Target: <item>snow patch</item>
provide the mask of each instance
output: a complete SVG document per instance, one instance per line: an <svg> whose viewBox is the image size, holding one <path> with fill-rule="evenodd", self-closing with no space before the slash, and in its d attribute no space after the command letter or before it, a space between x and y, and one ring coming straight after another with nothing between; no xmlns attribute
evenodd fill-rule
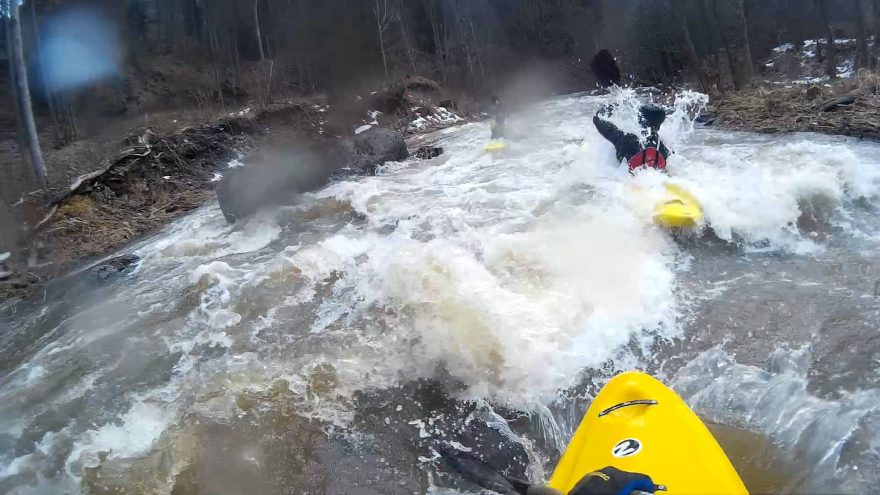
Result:
<svg viewBox="0 0 880 495"><path fill-rule="evenodd" d="M412 130L423 130L429 127L435 126L440 127L445 127L465 120L444 107L436 107L434 113L423 117L420 116L412 121L408 127Z"/></svg>
<svg viewBox="0 0 880 495"><path fill-rule="evenodd" d="M791 51L794 49L794 45L791 43L786 43L773 48L773 52L776 53L783 53Z"/></svg>
<svg viewBox="0 0 880 495"><path fill-rule="evenodd" d="M357 135L368 130L372 128L372 125L368 124L359 127L354 131L355 135Z"/></svg>
<svg viewBox="0 0 880 495"><path fill-rule="evenodd" d="M253 108L249 107L237 112L233 112L229 114L230 116L237 117L244 117L251 113L252 109Z"/></svg>

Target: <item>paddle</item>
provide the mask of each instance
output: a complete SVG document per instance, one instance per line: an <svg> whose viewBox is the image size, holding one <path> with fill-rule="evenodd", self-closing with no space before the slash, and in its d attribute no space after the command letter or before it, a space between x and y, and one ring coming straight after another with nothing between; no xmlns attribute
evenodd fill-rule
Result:
<svg viewBox="0 0 880 495"><path fill-rule="evenodd" d="M500 470L473 454L458 450L448 445L441 445L436 450L448 465L464 478L485 488L506 495L561 495L558 491L539 485L532 485L526 481L503 474Z"/></svg>

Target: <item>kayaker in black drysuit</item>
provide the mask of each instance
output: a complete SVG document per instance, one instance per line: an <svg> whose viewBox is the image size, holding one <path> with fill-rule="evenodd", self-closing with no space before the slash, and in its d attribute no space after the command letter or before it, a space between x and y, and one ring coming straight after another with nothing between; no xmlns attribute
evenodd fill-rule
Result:
<svg viewBox="0 0 880 495"><path fill-rule="evenodd" d="M647 167L665 170L666 161L671 151L659 140L658 131L666 117L665 112L662 108L653 105L645 105L640 109L639 122L642 127L648 134L647 141L643 145L638 136L624 132L610 122L601 117L611 117L613 107L606 104L594 117L593 121L599 133L613 144L619 161L627 161L631 173L642 167ZM614 57L607 49L603 49L598 52L590 63L590 67L596 78L598 85L607 88L620 85L621 79L621 73Z"/></svg>
<svg viewBox="0 0 880 495"><path fill-rule="evenodd" d="M491 139L494 140L506 137L506 113L502 106L499 96L492 96L492 111L495 116L494 120L490 126L491 130Z"/></svg>
<svg viewBox="0 0 880 495"><path fill-rule="evenodd" d="M609 105L603 106L594 117L593 121L599 133L613 144L619 161L626 161L631 173L642 167L654 168L663 171L666 167L666 161L671 152L660 139L658 133L659 129L666 117L665 111L660 107L650 104L646 104L639 109L639 123L648 135L644 143L634 134L626 133L604 118L610 117L613 112L613 107Z"/></svg>

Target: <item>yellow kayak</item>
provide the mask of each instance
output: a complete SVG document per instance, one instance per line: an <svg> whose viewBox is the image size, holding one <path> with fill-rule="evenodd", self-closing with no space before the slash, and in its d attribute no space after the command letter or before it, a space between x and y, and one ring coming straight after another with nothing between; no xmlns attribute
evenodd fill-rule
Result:
<svg viewBox="0 0 880 495"><path fill-rule="evenodd" d="M703 217L703 213L699 202L689 193L679 186L671 183L665 183L664 185L669 197L654 206L653 214L654 222L661 226L669 228L691 228L699 225Z"/></svg>
<svg viewBox="0 0 880 495"><path fill-rule="evenodd" d="M491 140L485 147L485 151L492 153L500 151L508 147L508 145L505 141L499 140Z"/></svg>
<svg viewBox="0 0 880 495"><path fill-rule="evenodd" d="M668 494L712 494L717 495L748 494L746 488L724 452L705 425L675 393L659 381L644 373L632 371L616 376L604 386L591 405L553 473L549 486L566 494L588 473L610 466L626 471L642 473L651 477L654 483L666 486Z"/></svg>

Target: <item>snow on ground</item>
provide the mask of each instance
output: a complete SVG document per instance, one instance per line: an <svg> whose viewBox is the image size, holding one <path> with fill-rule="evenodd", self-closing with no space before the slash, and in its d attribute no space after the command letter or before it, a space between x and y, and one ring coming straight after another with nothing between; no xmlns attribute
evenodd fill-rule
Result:
<svg viewBox="0 0 880 495"><path fill-rule="evenodd" d="M409 126L410 130L423 130L432 127L445 127L465 120L444 107L436 107L434 113L423 117L419 116L411 122ZM418 110L418 108L414 108L410 110L413 111Z"/></svg>
<svg viewBox="0 0 880 495"><path fill-rule="evenodd" d="M798 77L790 82L784 81L776 81L777 84L794 84L801 85L818 84L827 82L832 78L823 74L824 70L817 59L821 48L826 42L822 39L810 39L804 40L802 49L798 51L793 43L780 44L772 49L774 56L764 63L764 67L789 78ZM837 67L836 78L852 78L855 73L854 51L856 40L851 38L841 38L833 40L836 47L851 49ZM796 74L787 74L785 68L788 64L784 63L785 57L793 55L798 57L801 70L799 78ZM869 44L873 41L869 38Z"/></svg>

